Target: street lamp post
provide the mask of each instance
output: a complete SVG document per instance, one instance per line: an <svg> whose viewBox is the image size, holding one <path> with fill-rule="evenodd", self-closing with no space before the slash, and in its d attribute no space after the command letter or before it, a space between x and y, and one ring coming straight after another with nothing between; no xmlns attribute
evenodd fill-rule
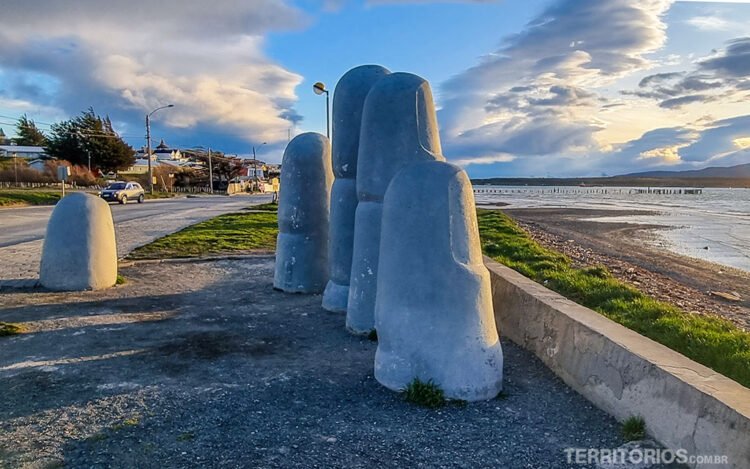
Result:
<svg viewBox="0 0 750 469"><path fill-rule="evenodd" d="M256 147L254 146L252 147L253 153L253 178L254 182L253 191L257 190L258 186L257 170L257 166ZM261 146L267 144L267 142L262 142Z"/></svg>
<svg viewBox="0 0 750 469"><path fill-rule="evenodd" d="M318 95L325 93L326 97L326 135L330 140L330 112L329 91L324 83L318 82L313 85L313 91Z"/></svg>
<svg viewBox="0 0 750 469"><path fill-rule="evenodd" d="M153 173L151 157L151 147L150 124L150 117L156 112L163 109L170 108L174 107L173 103L168 105L156 108L146 115L146 132L147 148L148 170L148 178L150 195L154 193L153 182Z"/></svg>

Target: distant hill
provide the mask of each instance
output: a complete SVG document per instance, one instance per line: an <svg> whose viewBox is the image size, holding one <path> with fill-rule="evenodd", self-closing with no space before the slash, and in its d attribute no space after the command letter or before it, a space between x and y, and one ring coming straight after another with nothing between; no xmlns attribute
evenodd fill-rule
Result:
<svg viewBox="0 0 750 469"><path fill-rule="evenodd" d="M472 180L472 184L479 185L541 186L622 186L649 187L721 187L750 188L750 163L727 167L711 167L698 170L676 171L653 171L627 174L609 177L550 178L499 178L477 179Z"/></svg>
<svg viewBox="0 0 750 469"><path fill-rule="evenodd" d="M633 173L616 176L613 178L732 178L736 179L741 178L750 178L750 163L727 167L709 167L698 170L672 171L656 171Z"/></svg>

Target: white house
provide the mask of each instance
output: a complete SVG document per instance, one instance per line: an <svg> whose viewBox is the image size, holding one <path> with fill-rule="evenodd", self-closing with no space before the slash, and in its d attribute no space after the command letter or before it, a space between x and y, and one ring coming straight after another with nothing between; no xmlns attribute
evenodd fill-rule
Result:
<svg viewBox="0 0 750 469"><path fill-rule="evenodd" d="M189 160L181 154L180 149L172 149L162 139L157 147L152 150L152 161L185 162ZM136 152L136 159L147 159L146 148L142 148Z"/></svg>

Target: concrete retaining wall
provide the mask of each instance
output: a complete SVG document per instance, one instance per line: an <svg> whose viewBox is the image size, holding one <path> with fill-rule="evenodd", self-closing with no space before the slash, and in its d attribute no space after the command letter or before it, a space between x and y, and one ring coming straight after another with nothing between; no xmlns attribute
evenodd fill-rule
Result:
<svg viewBox="0 0 750 469"><path fill-rule="evenodd" d="M727 455L730 467L750 468L750 390L664 346L634 332L589 309L576 304L490 259L484 258L491 275L495 315L500 334L532 352L570 386L600 408L621 421L633 415L640 415L645 419L648 433L671 450L684 449L691 455Z"/></svg>

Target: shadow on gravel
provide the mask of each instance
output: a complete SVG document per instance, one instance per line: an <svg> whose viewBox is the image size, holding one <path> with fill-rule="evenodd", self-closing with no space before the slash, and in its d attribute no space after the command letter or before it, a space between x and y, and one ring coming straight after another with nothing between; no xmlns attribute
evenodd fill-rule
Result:
<svg viewBox="0 0 750 469"><path fill-rule="evenodd" d="M66 329L0 340L0 367L19 362L81 357L107 357L74 363L0 371L0 454L14 453L9 465L19 466L44 459L68 467L366 467L455 466L488 467L565 467L565 447L618 447L621 443L618 423L568 388L532 355L505 341L505 392L495 400L429 410L412 405L374 381L372 366L377 344L346 332L343 315L322 311L319 295L288 295L272 290L272 262L250 259L201 264L200 271L190 264L134 267L131 272L145 283L109 293L111 300L80 301L85 295L58 296L55 304L11 308L0 312L0 319L71 317L109 309L111 314L169 311L175 314L168 320ZM159 282L159 288L173 292L176 281L195 283L195 289L179 295L157 295L145 287Z"/></svg>

